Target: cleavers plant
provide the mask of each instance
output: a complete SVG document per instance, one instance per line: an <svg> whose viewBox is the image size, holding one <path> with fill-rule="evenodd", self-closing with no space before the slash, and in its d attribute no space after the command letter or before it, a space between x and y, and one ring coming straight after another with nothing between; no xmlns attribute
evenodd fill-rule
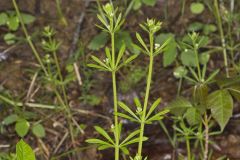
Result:
<svg viewBox="0 0 240 160"><path fill-rule="evenodd" d="M87 142L91 143L95 143L99 145L99 149L111 148L115 148L115 160L119 160L119 149L121 149L125 154L128 153L126 146L133 143L138 143L138 151L135 157L130 159L138 160L142 160L142 155L143 141L147 140L147 137L144 136L144 132L145 124L150 124L154 121L158 121L164 117L162 116L168 112L168 110L161 111L153 115L154 111L160 103L161 99L159 98L153 103L149 109L148 108L150 89L152 78L154 57L158 55L163 49L169 41L169 39L161 45L154 43L154 37L155 33L161 29L161 22L156 21L152 19L148 19L146 23L140 25L142 29L148 33L149 39L150 47L146 44L140 34L136 32L136 36L141 45L139 46L134 44L133 47L145 54L149 56L149 61L146 91L144 100L144 104L142 107L140 100L137 98L133 99L137 108L136 111L132 111L126 104L117 100L116 72L123 66L127 64L136 58L137 54L132 55L121 63L120 62L122 58L125 51L125 45L123 44L119 51L117 57L115 54L115 34L120 28L123 23L123 21L120 14L115 18L117 10L113 8L112 4L106 4L103 8L105 14L99 14L98 18L104 26L96 25L100 28L111 35L111 51L107 46L105 50L106 55L106 59L102 61L93 55L92 58L96 63L87 65L91 67L97 68L104 71L108 71L112 73L113 90L114 112L114 126L112 126L112 130L114 134L114 140L110 137L106 131L100 127L95 126L96 131L106 138L106 141L98 139L88 139ZM122 123L119 123L119 117L135 122L138 122L140 125L139 129L133 132L123 140L120 144L121 134ZM126 113L122 113L118 111L118 104ZM137 138L133 138L137 136Z"/></svg>

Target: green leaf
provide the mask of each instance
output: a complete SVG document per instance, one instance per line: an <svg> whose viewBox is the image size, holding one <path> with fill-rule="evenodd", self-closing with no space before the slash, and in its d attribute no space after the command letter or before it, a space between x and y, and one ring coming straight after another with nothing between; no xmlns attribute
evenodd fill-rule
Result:
<svg viewBox="0 0 240 160"><path fill-rule="evenodd" d="M236 84L238 85L234 85L227 88L230 92L233 97L239 102L240 100L240 85Z"/></svg>
<svg viewBox="0 0 240 160"><path fill-rule="evenodd" d="M160 103L161 102L161 98L158 98L151 106L147 114L146 119L149 117L156 108Z"/></svg>
<svg viewBox="0 0 240 160"><path fill-rule="evenodd" d="M204 34L208 35L210 33L217 31L217 27L213 24L208 24L204 25L204 26L203 30Z"/></svg>
<svg viewBox="0 0 240 160"><path fill-rule="evenodd" d="M120 146L121 148L121 144L122 145L127 142L134 137L140 133L140 130L137 130L133 132L128 135L127 138L123 139L125 140L121 142Z"/></svg>
<svg viewBox="0 0 240 160"><path fill-rule="evenodd" d="M199 2L194 2L192 3L191 4L190 9L193 14L201 14L204 10L205 8L203 4Z"/></svg>
<svg viewBox="0 0 240 160"><path fill-rule="evenodd" d="M102 128L98 126L96 126L94 127L96 131L104 137L110 142L113 144L115 143L113 141L106 131Z"/></svg>
<svg viewBox="0 0 240 160"><path fill-rule="evenodd" d="M109 143L99 139L87 139L86 142L88 143L100 145L105 145L106 146L113 147L113 145Z"/></svg>
<svg viewBox="0 0 240 160"><path fill-rule="evenodd" d="M193 108L188 108L185 114L187 121L190 125L196 125L200 123L201 123L201 115L200 113L196 108L192 107Z"/></svg>
<svg viewBox="0 0 240 160"><path fill-rule="evenodd" d="M20 119L20 121L19 119L15 125L15 130L20 137L23 137L28 133L30 125L29 122L24 119Z"/></svg>
<svg viewBox="0 0 240 160"><path fill-rule="evenodd" d="M124 147L134 143L138 143L139 142L139 138L135 138L131 140L122 145L121 147ZM143 137L143 141L145 141L149 139L147 137Z"/></svg>
<svg viewBox="0 0 240 160"><path fill-rule="evenodd" d="M142 5L142 4L141 0L135 0L133 5L133 9L136 10L140 9Z"/></svg>
<svg viewBox="0 0 240 160"><path fill-rule="evenodd" d="M126 45L124 44L123 44L120 49L118 55L116 63L116 65L117 67L126 49Z"/></svg>
<svg viewBox="0 0 240 160"><path fill-rule="evenodd" d="M186 49L188 50L183 51L181 54L181 59L182 63L186 66L194 66L194 68L197 64L196 60L196 56L192 50Z"/></svg>
<svg viewBox="0 0 240 160"><path fill-rule="evenodd" d="M104 150L112 147L113 146L105 145L100 145L98 148L98 150Z"/></svg>
<svg viewBox="0 0 240 160"><path fill-rule="evenodd" d="M7 21L8 21L8 17L6 13L0 13L0 27L2 25L6 25Z"/></svg>
<svg viewBox="0 0 240 160"><path fill-rule="evenodd" d="M140 101L138 97L135 97L134 100L134 102L137 108L142 108L141 102Z"/></svg>
<svg viewBox="0 0 240 160"><path fill-rule="evenodd" d="M210 54L208 53L203 53L199 55L199 62L203 65L207 64L210 58Z"/></svg>
<svg viewBox="0 0 240 160"><path fill-rule="evenodd" d="M130 116L123 113L118 113L120 112L116 113L117 116L127 119L134 122L140 122L140 120L135 118L134 116L134 118Z"/></svg>
<svg viewBox="0 0 240 160"><path fill-rule="evenodd" d="M177 97L179 98L175 98L177 99L173 101L167 106L167 109L169 109L171 113L177 116L180 116L184 114L187 109L192 107L192 104L186 99L182 97Z"/></svg>
<svg viewBox="0 0 240 160"><path fill-rule="evenodd" d="M163 63L164 67L166 67L172 64L176 58L177 54L177 44L175 40L174 35L171 33L163 33L159 35L158 35L155 40L155 43L160 44L164 44L164 42L165 42L169 39L170 39L169 42L168 42L163 50Z"/></svg>
<svg viewBox="0 0 240 160"><path fill-rule="evenodd" d="M35 160L35 155L31 147L26 143L22 140L21 140L17 143L16 148L16 150L17 160Z"/></svg>
<svg viewBox="0 0 240 160"><path fill-rule="evenodd" d="M125 155L129 155L129 150L125 147L121 147L120 149Z"/></svg>
<svg viewBox="0 0 240 160"><path fill-rule="evenodd" d="M154 6L156 4L157 0L142 0L143 3L149 6Z"/></svg>
<svg viewBox="0 0 240 160"><path fill-rule="evenodd" d="M227 90L217 90L209 95L207 99L207 107L212 110L211 111L213 117L217 122L220 126L222 131L225 127L229 120L232 115L233 109L233 100L230 94Z"/></svg>
<svg viewBox="0 0 240 160"><path fill-rule="evenodd" d="M132 51L132 39L129 32L125 31L121 31L117 32L115 41L115 45L118 50L120 50L122 46L123 45L124 45L129 49Z"/></svg>
<svg viewBox="0 0 240 160"><path fill-rule="evenodd" d="M10 30L15 31L18 29L19 25L19 21L18 17L14 16L10 16L12 17L9 17L7 23L8 27Z"/></svg>
<svg viewBox="0 0 240 160"><path fill-rule="evenodd" d="M122 102L118 102L118 104L121 108L127 112L133 117L136 119L139 119L134 113L127 105Z"/></svg>
<svg viewBox="0 0 240 160"><path fill-rule="evenodd" d="M15 34L10 33L6 33L4 36L4 41L9 45L11 45L15 43L16 38Z"/></svg>
<svg viewBox="0 0 240 160"><path fill-rule="evenodd" d="M136 36L141 45L142 45L147 52L149 52L148 48L147 47L140 34L138 33L136 33Z"/></svg>
<svg viewBox="0 0 240 160"><path fill-rule="evenodd" d="M151 117L146 120L146 123L152 123L152 121L158 121L162 119L163 119L163 115L164 115L170 111L167 109L162 111L161 111Z"/></svg>
<svg viewBox="0 0 240 160"><path fill-rule="evenodd" d="M124 61L125 66L126 65L131 62L138 57L138 54L135 54L131 56Z"/></svg>
<svg viewBox="0 0 240 160"><path fill-rule="evenodd" d="M37 19L32 15L24 13L21 13L21 16L24 24L28 24L32 23Z"/></svg>
<svg viewBox="0 0 240 160"><path fill-rule="evenodd" d="M180 79L178 78L182 78L186 76L188 72L188 71L185 67L181 66L180 66L176 68L175 68L173 73L174 77Z"/></svg>
<svg viewBox="0 0 240 160"><path fill-rule="evenodd" d="M101 66L107 69L109 69L109 67L98 58L97 57L92 55L91 58L97 63Z"/></svg>
<svg viewBox="0 0 240 160"><path fill-rule="evenodd" d="M108 41L109 39L109 37L107 33L106 32L102 32L100 33L93 37L93 38L90 43L89 42L88 48L92 50L98 50L104 47Z"/></svg>
<svg viewBox="0 0 240 160"><path fill-rule="evenodd" d="M196 32L202 29L203 29L204 24L199 22L195 22L191 23L187 29L188 31L192 32Z"/></svg>
<svg viewBox="0 0 240 160"><path fill-rule="evenodd" d="M9 125L15 123L18 119L19 118L18 115L14 114L12 114L8 116L3 119L2 124L5 125Z"/></svg>
<svg viewBox="0 0 240 160"><path fill-rule="evenodd" d="M32 127L32 132L36 137L41 138L45 137L46 133L45 134L45 130L42 124L37 124Z"/></svg>

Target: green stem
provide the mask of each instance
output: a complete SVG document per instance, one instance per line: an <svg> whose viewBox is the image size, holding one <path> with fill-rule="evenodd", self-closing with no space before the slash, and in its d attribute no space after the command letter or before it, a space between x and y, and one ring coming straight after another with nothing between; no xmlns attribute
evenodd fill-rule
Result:
<svg viewBox="0 0 240 160"><path fill-rule="evenodd" d="M225 38L223 30L222 22L219 10L219 7L218 0L214 0L214 5L216 12L216 16L215 14L217 21L217 23L221 39L221 41L223 49L224 65L226 70L226 74L228 78L229 77L228 64L227 54L226 47Z"/></svg>
<svg viewBox="0 0 240 160"><path fill-rule="evenodd" d="M45 75L49 75L48 74L47 70L42 61L40 55L37 51L31 39L31 35L30 37L23 21L22 17L20 13L20 11L16 2L16 0L12 0L12 2L14 6L16 12L21 24L23 32L24 32L26 38L28 43L32 50L37 60L45 74Z"/></svg>
<svg viewBox="0 0 240 160"><path fill-rule="evenodd" d="M143 140L145 124L146 115L148 102L150 90L151 82L152 78L153 64L153 58L154 60L153 51L153 35L150 33L149 37L150 41L150 53L149 68L147 80L147 83L145 96L143 110L141 118L140 133L139 137L138 152L138 156L142 156L142 150Z"/></svg>
<svg viewBox="0 0 240 160"><path fill-rule="evenodd" d="M208 160L208 156L209 146L209 132L208 117L206 112L204 115L204 119L205 133L205 146L204 150L205 148L204 153L204 160Z"/></svg>
<svg viewBox="0 0 240 160"><path fill-rule="evenodd" d="M188 160L191 160L191 155L190 142L188 137L185 137L186 141L187 149L187 154Z"/></svg>
<svg viewBox="0 0 240 160"><path fill-rule="evenodd" d="M199 57L198 52L198 51L195 45L195 41L194 43L194 51L196 59L197 66L198 74L198 79L201 81L202 80L201 71L199 60L198 55Z"/></svg>
<svg viewBox="0 0 240 160"><path fill-rule="evenodd" d="M119 137L120 137L119 133L118 129L119 131L118 122L118 117L116 113L118 113L118 109L117 102L118 102L117 95L117 88L116 81L115 60L115 40L114 33L111 33L111 38L112 54L112 66L113 64L112 79L113 94L114 110L114 118L115 134L115 160L119 160Z"/></svg>

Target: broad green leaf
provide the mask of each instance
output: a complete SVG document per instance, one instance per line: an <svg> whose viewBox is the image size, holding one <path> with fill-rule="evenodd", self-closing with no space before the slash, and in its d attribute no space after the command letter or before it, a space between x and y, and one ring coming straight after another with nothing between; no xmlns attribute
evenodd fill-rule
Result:
<svg viewBox="0 0 240 160"><path fill-rule="evenodd" d="M32 129L32 133L39 138L41 138L45 137L46 133L45 134L45 130L42 124L37 124L33 126Z"/></svg>
<svg viewBox="0 0 240 160"><path fill-rule="evenodd" d="M17 143L16 148L17 160L35 160L35 155L31 147L26 143L22 140L21 140Z"/></svg>
<svg viewBox="0 0 240 160"><path fill-rule="evenodd" d="M233 109L233 100L230 94L227 90L217 90L209 95L207 99L207 107L212 110L211 111L213 117L217 122L220 126L222 131L225 127L232 115Z"/></svg>
<svg viewBox="0 0 240 160"><path fill-rule="evenodd" d="M104 47L108 41L109 37L107 33L106 32L102 32L100 33L93 37L93 38L90 43L89 42L88 48L92 50L98 50Z"/></svg>
<svg viewBox="0 0 240 160"><path fill-rule="evenodd" d="M195 22L191 23L187 29L188 31L192 32L196 32L202 29L203 29L204 24L199 22Z"/></svg>
<svg viewBox="0 0 240 160"><path fill-rule="evenodd" d="M185 67L181 66L180 66L176 68L175 68L173 73L174 77L180 79L178 78L182 78L187 75L188 71Z"/></svg>
<svg viewBox="0 0 240 160"><path fill-rule="evenodd" d="M158 35L155 40L155 44L156 43L161 45L162 44L169 39L170 39L169 42L168 42L163 50L163 63L164 67L166 67L173 63L176 58L177 54L177 44L175 40L174 35L171 33L163 33L159 35Z"/></svg>
<svg viewBox="0 0 240 160"><path fill-rule="evenodd" d="M129 49L132 51L132 39L129 32L125 31L120 31L116 34L115 45L118 50L120 50L122 46L123 45L124 45Z"/></svg>
<svg viewBox="0 0 240 160"><path fill-rule="evenodd" d="M199 2L195 2L191 3L191 4L190 8L192 13L195 14L200 14L204 11L204 7L205 8L203 4Z"/></svg>
<svg viewBox="0 0 240 160"><path fill-rule="evenodd" d="M186 99L182 97L177 97L179 98L175 98L177 99L173 101L167 106L167 109L169 109L171 113L172 113L177 116L180 116L184 114L187 109L192 107L192 104Z"/></svg>
<svg viewBox="0 0 240 160"><path fill-rule="evenodd" d="M24 13L21 13L21 16L24 24L29 24L34 22L36 18L32 15Z"/></svg>
<svg viewBox="0 0 240 160"><path fill-rule="evenodd" d="M203 53L199 55L199 62L203 65L207 64L210 58L210 54L206 53Z"/></svg>
<svg viewBox="0 0 240 160"><path fill-rule="evenodd" d="M154 6L156 4L157 0L142 0L143 3L149 6Z"/></svg>
<svg viewBox="0 0 240 160"><path fill-rule="evenodd" d="M232 86L231 86L227 88L234 98L239 102L240 100L240 85L234 85Z"/></svg>
<svg viewBox="0 0 240 160"><path fill-rule="evenodd" d="M15 31L18 29L19 25L19 21L18 17L14 16L12 16L8 18L7 24L10 30Z"/></svg>
<svg viewBox="0 0 240 160"><path fill-rule="evenodd" d="M96 126L94 127L96 131L104 137L110 142L113 144L115 143L113 141L106 131L102 128L98 126Z"/></svg>
<svg viewBox="0 0 240 160"><path fill-rule="evenodd" d="M19 119L15 125L15 130L20 137L23 137L28 133L30 125L29 122L24 119L20 119L20 121Z"/></svg>
<svg viewBox="0 0 240 160"><path fill-rule="evenodd" d="M206 34L207 35L213 32L217 31L217 27L213 24L208 24L204 25L203 31L205 35Z"/></svg>
<svg viewBox="0 0 240 160"><path fill-rule="evenodd" d="M208 91L209 89L207 85L205 84L199 84L194 86L194 90L193 94L196 101L197 102L203 105L204 109L206 105L206 100L208 95Z"/></svg>
<svg viewBox="0 0 240 160"><path fill-rule="evenodd" d="M201 115L197 109L193 107L192 108L188 108L185 114L187 121L190 125L196 125L200 123L201 123Z"/></svg>
<svg viewBox="0 0 240 160"><path fill-rule="evenodd" d="M135 10L139 10L137 9L141 8L142 4L141 0L134 0L133 9Z"/></svg>
<svg viewBox="0 0 240 160"><path fill-rule="evenodd" d="M15 43L16 38L15 34L10 33L6 33L4 36L4 41L9 45L11 45Z"/></svg>
<svg viewBox="0 0 240 160"><path fill-rule="evenodd" d="M14 114L12 114L8 116L3 119L2 124L5 125L9 125L15 123L18 119L19 118L18 115Z"/></svg>
<svg viewBox="0 0 240 160"><path fill-rule="evenodd" d="M188 49L187 49L181 53L181 58L180 56L182 63L186 66L194 66L194 68L197 64L196 60L196 56L192 50Z"/></svg>
<svg viewBox="0 0 240 160"><path fill-rule="evenodd" d="M8 21L8 17L6 13L0 13L0 27L2 25L6 25L7 21Z"/></svg>

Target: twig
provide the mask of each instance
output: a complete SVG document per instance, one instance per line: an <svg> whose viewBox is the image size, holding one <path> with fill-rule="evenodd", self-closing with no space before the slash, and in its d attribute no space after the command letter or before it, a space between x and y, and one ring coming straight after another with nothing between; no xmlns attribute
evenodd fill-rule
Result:
<svg viewBox="0 0 240 160"><path fill-rule="evenodd" d="M69 133L68 131L67 131L57 146L54 151L53 154L56 154L58 150L66 139L68 137Z"/></svg>
<svg viewBox="0 0 240 160"><path fill-rule="evenodd" d="M82 80L80 75L79 68L76 62L72 65L74 65L74 68L76 76L78 80L79 86L83 85L82 84Z"/></svg>

